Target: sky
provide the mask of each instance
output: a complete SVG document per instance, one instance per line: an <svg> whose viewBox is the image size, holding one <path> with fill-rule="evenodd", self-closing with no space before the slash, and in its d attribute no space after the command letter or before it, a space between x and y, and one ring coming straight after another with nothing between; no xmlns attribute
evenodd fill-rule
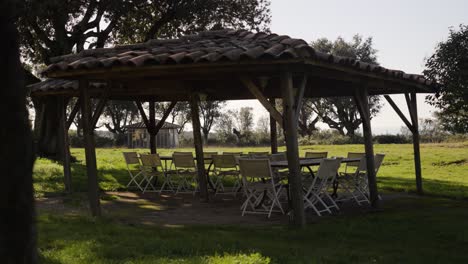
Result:
<svg viewBox="0 0 468 264"><path fill-rule="evenodd" d="M423 73L425 58L432 55L438 42L444 41L447 37L451 27L458 28L458 24L468 24L468 0L394 0L390 1L374 0L271 0L272 21L270 28L271 32L296 38L300 38L309 42L324 37L333 40L340 36L349 41L357 32L365 37L372 37L374 46L378 51L377 55L378 61L383 67L402 70L408 73ZM372 120L373 134L398 133L404 124L389 105L385 104L379 115ZM255 119L268 114L256 100L244 100L242 101L229 101L228 108L239 108L243 106L253 106L255 113ZM420 118L427 118L431 116L435 109L424 102L425 94L418 94L418 114ZM407 113L406 104L402 95L391 96L405 113ZM320 126L326 128L325 124Z"/></svg>

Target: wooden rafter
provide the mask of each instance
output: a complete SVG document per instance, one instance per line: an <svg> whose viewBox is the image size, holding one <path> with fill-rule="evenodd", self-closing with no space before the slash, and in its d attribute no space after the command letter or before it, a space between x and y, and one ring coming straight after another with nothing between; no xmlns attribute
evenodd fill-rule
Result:
<svg viewBox="0 0 468 264"><path fill-rule="evenodd" d="M412 122L409 121L396 104L393 100L389 95L384 95L385 98L394 110L402 120L411 132L414 133L414 127L412 123Z"/></svg>
<svg viewBox="0 0 468 264"><path fill-rule="evenodd" d="M141 103L142 102L136 101L135 102L135 103L138 109L144 123L147 129L149 129L150 128L149 121L145 112Z"/></svg>
<svg viewBox="0 0 468 264"><path fill-rule="evenodd" d="M241 81L256 98L266 109L270 114L283 129L283 117L276 109L268 100L263 94L255 83L249 78L243 75L240 79Z"/></svg>
<svg viewBox="0 0 468 264"><path fill-rule="evenodd" d="M296 116L299 116L300 108L301 110L304 94L304 93L307 83L308 77L305 73L298 89L298 94L297 92L294 108L295 106Z"/></svg>
<svg viewBox="0 0 468 264"><path fill-rule="evenodd" d="M176 101L172 101L168 108L164 113L160 121L156 126L154 129L155 130L154 132L156 135L163 126L167 118L172 111L175 106L177 103Z"/></svg>
<svg viewBox="0 0 468 264"><path fill-rule="evenodd" d="M78 98L78 99L75 104L71 112L69 117L66 122L66 129L68 130L73 122L77 114L80 109L81 102L81 98Z"/></svg>

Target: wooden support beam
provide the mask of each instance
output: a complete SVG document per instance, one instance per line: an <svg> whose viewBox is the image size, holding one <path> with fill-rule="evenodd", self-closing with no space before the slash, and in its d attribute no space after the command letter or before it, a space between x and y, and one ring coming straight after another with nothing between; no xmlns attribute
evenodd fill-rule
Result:
<svg viewBox="0 0 468 264"><path fill-rule="evenodd" d="M70 158L69 139L68 132L69 128L67 125L67 116L66 112L67 106L67 99L63 96L59 96L58 101L58 110L60 115L59 128L60 133L59 134L59 143L62 148L62 160L64 175L64 184L66 193L72 193L71 165ZM76 116L76 111L75 114Z"/></svg>
<svg viewBox="0 0 468 264"><path fill-rule="evenodd" d="M294 108L295 100L293 88L292 75L290 72L283 72L281 75L281 88L283 96L283 107L284 127L284 131L286 143L289 174L288 178L289 182L289 189L291 200L292 213L290 216L291 223L295 226L300 227L304 227L305 223L302 182L299 159L298 136L297 131L298 122L295 109Z"/></svg>
<svg viewBox="0 0 468 264"><path fill-rule="evenodd" d="M384 95L385 98L394 110L405 124L412 133L414 133L414 128L411 122L408 121L408 120L402 112L389 95Z"/></svg>
<svg viewBox="0 0 468 264"><path fill-rule="evenodd" d="M193 93L190 97L190 104L192 121L194 141L194 145L196 154L197 167L198 175L198 181L200 192L200 198L205 201L209 201L207 180L206 176L204 159L203 148L203 142L201 132L201 127L199 113L199 94Z"/></svg>
<svg viewBox="0 0 468 264"><path fill-rule="evenodd" d="M101 214L98 180L97 175L97 170L94 133L94 129L91 123L91 100L89 94L89 81L85 80L79 80L79 86L81 101L81 106L84 138L85 148L86 164L88 184L88 195L90 206L91 212L93 216L100 216Z"/></svg>
<svg viewBox="0 0 468 264"><path fill-rule="evenodd" d="M96 128L97 123L107 102L107 97L106 99L105 97L100 99L92 116L91 122L93 130L95 128Z"/></svg>
<svg viewBox="0 0 468 264"><path fill-rule="evenodd" d="M270 115L270 137L271 153L274 154L278 152L277 128L277 123L275 119ZM269 101L276 109L276 102L275 98L270 98Z"/></svg>
<svg viewBox="0 0 468 264"><path fill-rule="evenodd" d="M69 129L75 118L77 114L80 109L81 105L81 98L78 98L71 112L69 117L66 121L66 125L65 126L67 130Z"/></svg>
<svg viewBox="0 0 468 264"><path fill-rule="evenodd" d="M142 102L136 101L135 102L135 103L138 109L144 123L147 129L149 129L150 125L149 126L149 121L145 112L141 103ZM148 131L149 133L149 130Z"/></svg>
<svg viewBox="0 0 468 264"><path fill-rule="evenodd" d="M301 109L304 95L304 93L307 83L308 77L305 73L304 75L300 85L298 89L298 94L297 92L295 103L296 117L298 117Z"/></svg>
<svg viewBox="0 0 468 264"><path fill-rule="evenodd" d="M154 133L157 135L159 131L163 126L169 115L170 114L177 103L177 101L172 101L168 108L164 113L159 123L156 125Z"/></svg>
<svg viewBox="0 0 468 264"><path fill-rule="evenodd" d="M250 79L244 76L240 78L241 82L245 85L252 94L266 109L281 127L283 127L283 118L282 116L263 94L254 82Z"/></svg>
<svg viewBox="0 0 468 264"><path fill-rule="evenodd" d="M406 96L407 103L409 107L410 115L412 116L414 132L413 130L413 140L414 160L415 170L416 182L417 192L419 195L423 195L422 176L421 162L420 151L420 140L419 129L417 109L417 102L416 93L412 93L410 97Z"/></svg>
<svg viewBox="0 0 468 264"><path fill-rule="evenodd" d="M148 129L150 136L150 150L151 154L155 154L156 152L156 136L155 129L156 125L155 114L155 103L154 101L150 101L149 104L149 125Z"/></svg>
<svg viewBox="0 0 468 264"><path fill-rule="evenodd" d="M376 180L376 175L374 159L374 154L372 136L371 125L370 110L368 102L368 91L366 86L360 89L356 89L354 98L361 117L363 128L364 139L366 156L367 172L369 188L370 196L369 198L371 203L372 208L377 209L379 208L379 199Z"/></svg>

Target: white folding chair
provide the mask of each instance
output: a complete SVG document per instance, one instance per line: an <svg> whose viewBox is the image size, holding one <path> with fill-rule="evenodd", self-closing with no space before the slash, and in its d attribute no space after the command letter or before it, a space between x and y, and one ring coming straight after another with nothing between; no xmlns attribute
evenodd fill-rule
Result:
<svg viewBox="0 0 468 264"><path fill-rule="evenodd" d="M241 185L240 172L237 165L237 161L235 155L229 154L223 154L221 155L213 155L211 156L214 168L213 169L213 174L215 178L214 186L216 190L215 195L220 192L224 192L225 190L223 182L226 176L234 176L234 185L232 189L232 193L236 196L237 192Z"/></svg>
<svg viewBox="0 0 468 264"><path fill-rule="evenodd" d="M192 153L173 153L173 163L178 180L178 186L175 194L182 193L193 193L194 196L198 189L197 172L197 168L195 163L194 158Z"/></svg>
<svg viewBox="0 0 468 264"><path fill-rule="evenodd" d="M160 158L158 154L140 154L141 164L142 162L141 169L142 173L145 178L146 182L147 182L143 192L146 192L148 188L152 188L149 190L152 192L157 192L161 193L167 185L173 192L173 185L170 179L170 175L166 174ZM157 189L153 184L153 179L158 178L160 175L163 180L163 182L160 189Z"/></svg>
<svg viewBox="0 0 468 264"><path fill-rule="evenodd" d="M336 204L330 196L328 192L328 188L331 182L336 176L338 172L339 167L341 163L341 159L323 159L320 164L318 171L315 177L311 180L309 184L305 181L306 190L303 196L304 205L304 209L312 208L318 216L321 216L323 212L327 212L331 214L332 212L330 209L334 207L339 209ZM331 205L326 203L325 198L331 202ZM317 206L321 204L322 210Z"/></svg>
<svg viewBox="0 0 468 264"><path fill-rule="evenodd" d="M308 159L323 159L328 157L328 152L306 152L304 157ZM307 178L311 176L311 172L314 176L316 172L317 174L317 166L309 166L307 169L308 171L305 170L306 168L303 168L302 170L304 179L305 178ZM310 167L314 167L315 168L310 168Z"/></svg>
<svg viewBox="0 0 468 264"><path fill-rule="evenodd" d="M135 187L139 189L141 191L143 191L143 187L140 185L143 183L144 179L140 179L138 178L142 178L142 172L140 169L140 164L141 166L140 160L137 153L135 152L123 152L123 154L126 164L127 170L129 174L130 178L130 180L126 186L128 188Z"/></svg>
<svg viewBox="0 0 468 264"><path fill-rule="evenodd" d="M282 186L280 182L276 183L274 179L270 164L270 159L239 159L239 165L242 177L242 180L246 196L246 198L241 207L243 217L247 213L252 213L267 214L269 219L272 212L280 212L284 215L284 211L279 200L278 193L281 192ZM274 210L276 206L279 210Z"/></svg>
<svg viewBox="0 0 468 264"><path fill-rule="evenodd" d="M367 198L367 201L370 202L369 199L370 196L368 178L367 173L363 174L361 173L358 178L358 182L356 188L357 188L359 193ZM375 175L376 177L385 156L385 154L377 154L374 157L374 161ZM379 194L379 199L381 199L380 195ZM367 171L367 167L366 169L366 173Z"/></svg>

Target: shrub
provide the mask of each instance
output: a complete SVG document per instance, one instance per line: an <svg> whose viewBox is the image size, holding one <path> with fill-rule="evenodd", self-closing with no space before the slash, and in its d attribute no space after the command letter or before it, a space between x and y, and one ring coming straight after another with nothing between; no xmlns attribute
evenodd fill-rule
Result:
<svg viewBox="0 0 468 264"><path fill-rule="evenodd" d="M375 143L384 144L400 144L411 143L411 139L403 135L399 134L395 135L388 134L384 135L378 135L373 137L373 139Z"/></svg>

